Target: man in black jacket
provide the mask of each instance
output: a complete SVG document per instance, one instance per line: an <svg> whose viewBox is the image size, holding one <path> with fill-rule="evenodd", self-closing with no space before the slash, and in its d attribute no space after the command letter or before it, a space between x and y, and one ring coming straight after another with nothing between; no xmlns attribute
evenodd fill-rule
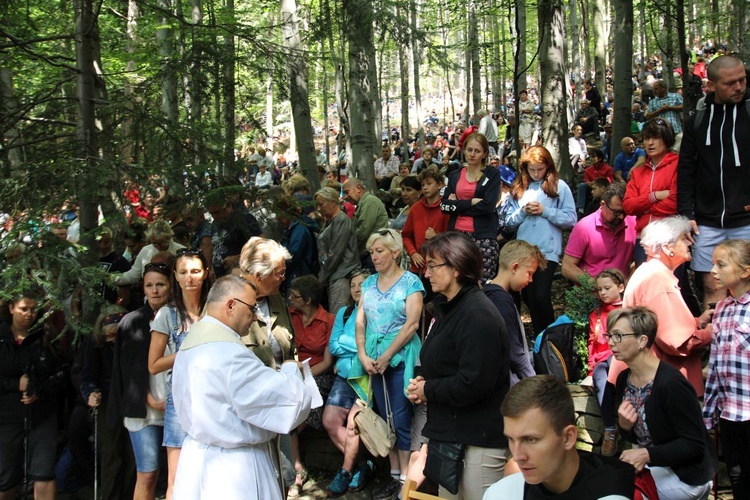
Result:
<svg viewBox="0 0 750 500"><path fill-rule="evenodd" d="M719 56L708 65L709 93L705 100L706 107L689 118L685 127L678 167L677 212L690 219L695 235L695 244L692 249L692 269L702 274L704 289L704 305L724 298L725 292L717 289L710 272L712 265L712 252L719 242L732 238L750 239L750 151L746 146L750 140L750 115L748 109L747 77L745 67L741 60L732 56Z"/></svg>

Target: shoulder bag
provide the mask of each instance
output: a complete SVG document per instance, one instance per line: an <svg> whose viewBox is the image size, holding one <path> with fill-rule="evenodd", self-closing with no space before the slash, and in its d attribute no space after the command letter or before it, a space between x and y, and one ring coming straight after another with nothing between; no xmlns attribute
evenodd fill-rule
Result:
<svg viewBox="0 0 750 500"><path fill-rule="evenodd" d="M362 442L370 452L377 457L386 457L395 444L396 437L386 381L383 376L384 395L387 417L387 422L373 410L371 404L372 394L370 377L368 384L368 401L366 402L360 399L357 400L357 404L362 408L354 417L354 427L355 433L359 435Z"/></svg>

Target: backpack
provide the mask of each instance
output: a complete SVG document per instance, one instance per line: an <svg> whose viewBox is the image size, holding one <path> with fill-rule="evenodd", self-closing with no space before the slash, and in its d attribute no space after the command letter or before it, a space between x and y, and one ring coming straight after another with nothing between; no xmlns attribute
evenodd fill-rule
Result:
<svg viewBox="0 0 750 500"><path fill-rule="evenodd" d="M567 315L562 315L536 337L533 351L534 367L537 374L550 374L567 383L577 380L582 366L581 361L576 354L574 335L574 324Z"/></svg>

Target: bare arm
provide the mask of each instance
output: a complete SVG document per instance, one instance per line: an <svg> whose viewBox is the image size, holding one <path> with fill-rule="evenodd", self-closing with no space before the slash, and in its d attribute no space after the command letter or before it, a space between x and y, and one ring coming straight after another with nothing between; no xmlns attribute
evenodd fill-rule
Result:
<svg viewBox="0 0 750 500"><path fill-rule="evenodd" d="M173 367L176 353L164 356L165 349L168 342L168 335L161 332L153 331L151 333L151 340L148 357L148 365L149 373L154 375L170 369Z"/></svg>
<svg viewBox="0 0 750 500"><path fill-rule="evenodd" d="M581 259L573 257L565 253L563 257L561 271L564 277L574 282L575 283L580 284L580 277L585 273L578 265Z"/></svg>

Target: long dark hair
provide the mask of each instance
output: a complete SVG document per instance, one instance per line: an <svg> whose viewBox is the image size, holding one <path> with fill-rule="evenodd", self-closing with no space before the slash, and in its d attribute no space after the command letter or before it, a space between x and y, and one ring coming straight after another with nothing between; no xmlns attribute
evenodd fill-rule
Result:
<svg viewBox="0 0 750 500"><path fill-rule="evenodd" d="M173 265L171 280L172 294L173 301L180 314L183 332L190 328L189 319L189 315L185 304L182 290L176 278L177 267L180 260L187 257L199 259L204 269L208 274L202 283L200 301L201 306L205 305L208 293L212 285L213 281L210 274L210 268L202 252L198 250L182 249L185 251L179 251Z"/></svg>

